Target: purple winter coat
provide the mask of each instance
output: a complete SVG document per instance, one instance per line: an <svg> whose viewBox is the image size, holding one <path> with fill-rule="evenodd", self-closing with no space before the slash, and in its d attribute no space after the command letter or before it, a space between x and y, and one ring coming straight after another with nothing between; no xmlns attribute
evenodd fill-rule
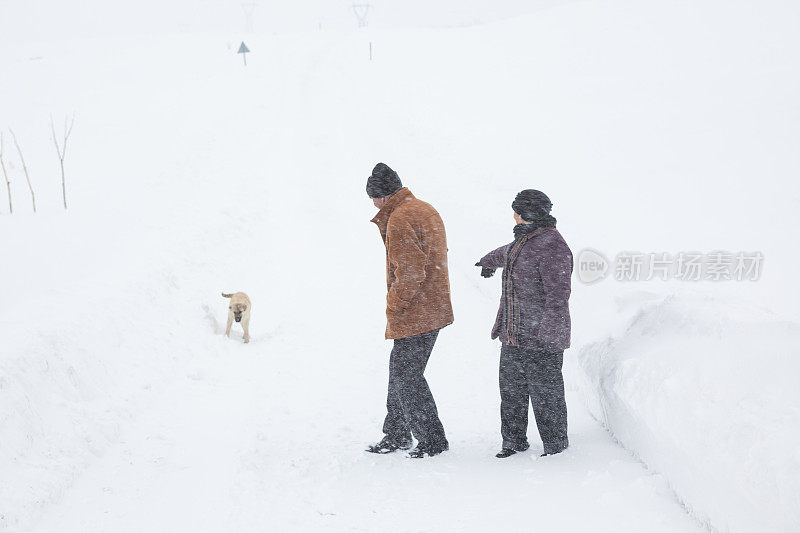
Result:
<svg viewBox="0 0 800 533"><path fill-rule="evenodd" d="M520 347L530 349L546 349L560 351L570 347L571 326L568 302L571 291L571 277L573 269L573 257L570 249L555 227L544 227L534 231L514 262L511 271L511 279L517 303L519 318L518 343ZM481 266L493 269L505 268L507 254L513 242L490 252L478 262ZM496 321L491 336L492 340L499 337L503 344L509 344L506 328L506 299L504 295L501 302Z"/></svg>

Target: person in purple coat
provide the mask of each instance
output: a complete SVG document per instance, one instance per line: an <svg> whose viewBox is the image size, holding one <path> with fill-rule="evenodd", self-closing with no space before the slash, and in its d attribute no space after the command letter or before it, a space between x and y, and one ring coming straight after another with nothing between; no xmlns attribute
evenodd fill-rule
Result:
<svg viewBox="0 0 800 533"><path fill-rule="evenodd" d="M562 369L564 350L570 346L571 327L569 309L573 257L570 249L556 227L556 220L550 213L553 204L545 194L537 190L528 189L519 193L512 204L515 222L514 241L487 254L476 265L482 267L481 276L489 278L499 268L503 269L501 302L491 337L502 342L499 375L501 399L501 424L502 448L496 457L505 458L529 448L527 434L529 397L546 456L559 453L568 447L567 416Z"/></svg>

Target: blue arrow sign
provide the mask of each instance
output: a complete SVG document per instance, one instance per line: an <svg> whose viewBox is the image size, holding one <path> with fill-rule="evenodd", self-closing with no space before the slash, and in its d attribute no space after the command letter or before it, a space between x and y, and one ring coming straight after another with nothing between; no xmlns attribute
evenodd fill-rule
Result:
<svg viewBox="0 0 800 533"><path fill-rule="evenodd" d="M244 42L242 42L237 53L243 55L244 63L245 67L246 65L246 53L250 52L249 48L246 46Z"/></svg>

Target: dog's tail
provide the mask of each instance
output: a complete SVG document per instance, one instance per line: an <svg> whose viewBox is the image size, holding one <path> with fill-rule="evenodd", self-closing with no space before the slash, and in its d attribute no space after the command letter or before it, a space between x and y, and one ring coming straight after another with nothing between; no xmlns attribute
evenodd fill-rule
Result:
<svg viewBox="0 0 800 533"><path fill-rule="evenodd" d="M223 297L228 298L232 298L233 294L228 294L223 292L222 295Z"/></svg>

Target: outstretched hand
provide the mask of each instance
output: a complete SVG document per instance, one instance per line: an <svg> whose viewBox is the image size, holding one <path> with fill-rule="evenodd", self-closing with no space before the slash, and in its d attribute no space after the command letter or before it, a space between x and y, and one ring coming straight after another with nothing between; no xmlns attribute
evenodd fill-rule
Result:
<svg viewBox="0 0 800 533"><path fill-rule="evenodd" d="M493 276L496 270L496 269L489 268L484 266L482 266L480 262L478 262L474 265L482 268L481 272L481 276L485 278L489 278Z"/></svg>

